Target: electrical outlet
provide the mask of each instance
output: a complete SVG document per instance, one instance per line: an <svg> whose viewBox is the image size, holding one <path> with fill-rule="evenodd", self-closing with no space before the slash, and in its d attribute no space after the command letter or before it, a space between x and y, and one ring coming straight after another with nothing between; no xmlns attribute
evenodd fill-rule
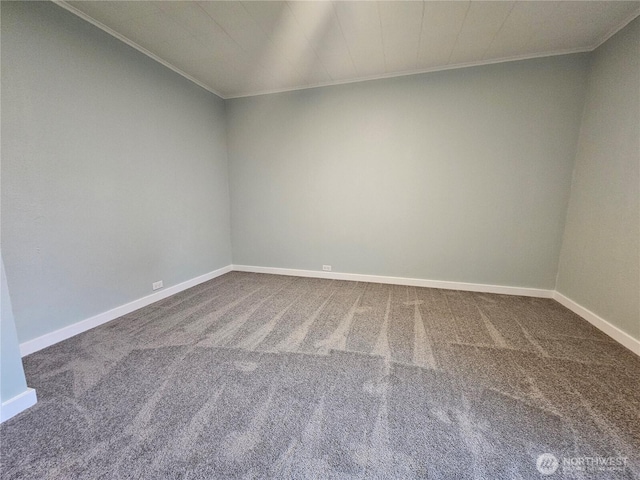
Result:
<svg viewBox="0 0 640 480"><path fill-rule="evenodd" d="M154 282L152 285L152 289L155 290L159 290L157 289L163 288L163 281L157 281L159 282Z"/></svg>
<svg viewBox="0 0 640 480"><path fill-rule="evenodd" d="M332 271L332 269L331 265L323 265L322 267L323 271Z"/></svg>

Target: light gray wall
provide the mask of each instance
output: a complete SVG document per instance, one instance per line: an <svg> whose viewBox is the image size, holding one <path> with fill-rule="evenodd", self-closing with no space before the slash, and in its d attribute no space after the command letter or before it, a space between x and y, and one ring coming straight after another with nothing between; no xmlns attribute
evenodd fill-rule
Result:
<svg viewBox="0 0 640 480"><path fill-rule="evenodd" d="M637 19L598 49L594 54L578 147L557 284L559 292L640 340L640 118L640 19Z"/></svg>
<svg viewBox="0 0 640 480"><path fill-rule="evenodd" d="M2 247L19 340L23 342L152 293L151 283L160 280L168 287L231 263L228 182L223 101L93 26L49 2L2 2Z"/></svg>
<svg viewBox="0 0 640 480"><path fill-rule="evenodd" d="M11 302L7 285L3 260L0 257L0 373L0 404L11 399L27 390L27 386L20 354Z"/></svg>
<svg viewBox="0 0 640 480"><path fill-rule="evenodd" d="M502 64L226 101L232 213L233 264L320 270L323 263L333 265L333 271L554 289L588 68L588 55L573 55Z"/></svg>

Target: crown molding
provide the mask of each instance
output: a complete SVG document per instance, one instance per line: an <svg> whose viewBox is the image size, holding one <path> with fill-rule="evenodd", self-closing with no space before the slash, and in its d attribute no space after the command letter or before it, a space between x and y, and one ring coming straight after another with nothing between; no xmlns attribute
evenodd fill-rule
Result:
<svg viewBox="0 0 640 480"><path fill-rule="evenodd" d="M195 78L136 43L73 6L69 4L64 0L50 0L55 4L97 27L126 44L151 58L166 67L220 98L225 99L226 97L216 90Z"/></svg>
<svg viewBox="0 0 640 480"><path fill-rule="evenodd" d="M85 13L69 4L64 0L50 0L55 4L99 28L109 34L206 90L225 100L281 93L340 85L430 73L458 69L503 63L579 53L592 52L603 44L640 15L640 6L628 16L619 24L610 30L594 44L587 47L532 54L528 54L449 65L440 66L408 71L387 73L376 75L340 80L335 80L308 85L303 85L279 89L273 89L244 93L236 95L224 95L136 43Z"/></svg>
<svg viewBox="0 0 640 480"><path fill-rule="evenodd" d="M636 18L640 15L640 4L636 10L635 10L619 24L606 33L604 36L591 47L591 51L595 50L603 44L617 33L624 28Z"/></svg>
<svg viewBox="0 0 640 480"><path fill-rule="evenodd" d="M288 88L268 90L251 93L236 95L229 95L224 99L233 99L272 94L294 91L356 83L385 79L410 76L443 71L503 63L572 54L590 52L594 49L589 48L580 48L534 54L529 54L470 62L458 64L446 65L416 70L400 72L395 72L363 77L325 82Z"/></svg>

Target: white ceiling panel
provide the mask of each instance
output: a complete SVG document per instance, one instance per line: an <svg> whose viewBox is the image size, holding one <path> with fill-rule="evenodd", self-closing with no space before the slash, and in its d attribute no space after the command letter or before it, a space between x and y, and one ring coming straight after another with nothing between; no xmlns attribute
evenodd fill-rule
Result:
<svg viewBox="0 0 640 480"><path fill-rule="evenodd" d="M328 56L343 55L348 56L350 53L347 43L336 20L330 19L319 32L319 35L310 42L310 44L320 58Z"/></svg>
<svg viewBox="0 0 640 480"><path fill-rule="evenodd" d="M576 5L572 5L572 2L559 2L554 15L549 18L535 34L530 43L532 48L538 50L569 50L581 48L585 43L596 42L606 35L617 22L624 21L628 14L628 5L623 2L580 2Z"/></svg>
<svg viewBox="0 0 640 480"><path fill-rule="evenodd" d="M135 43L151 51L155 50L157 45L167 42L171 42L192 37L187 29L182 28L160 12L151 16L133 20L129 20L121 23L118 32Z"/></svg>
<svg viewBox="0 0 640 480"><path fill-rule="evenodd" d="M262 49L268 42L268 37L258 26L251 16L240 2L224 1L226 2L199 2L200 6L215 22L219 26L240 46L249 52Z"/></svg>
<svg viewBox="0 0 640 480"><path fill-rule="evenodd" d="M554 17L561 2L545 2L523 1L515 4L511 12L502 26L494 38L491 44L485 53L484 58L506 58L515 56L525 52L532 38Z"/></svg>
<svg viewBox="0 0 640 480"><path fill-rule="evenodd" d="M264 32L268 34L275 31L279 28L282 21L282 17L288 12L290 13L289 8L285 2L277 1L243 1L242 4L255 21L260 25Z"/></svg>
<svg viewBox="0 0 640 480"><path fill-rule="evenodd" d="M222 34L222 29L204 12L200 5L194 2L163 2L171 5L166 5L162 10L167 18L169 18L191 34L196 37L210 35L212 30L219 30Z"/></svg>
<svg viewBox="0 0 640 480"><path fill-rule="evenodd" d="M331 78L328 73L324 65L315 64L303 72L305 80L306 85L311 85L325 84L331 81Z"/></svg>
<svg viewBox="0 0 640 480"><path fill-rule="evenodd" d="M453 64L462 64L470 62L476 62L484 58L485 53L488 49L514 7L515 2L490 2L480 1L478 2L471 2L448 63Z"/></svg>
<svg viewBox="0 0 640 480"><path fill-rule="evenodd" d="M414 70L417 62L421 31L423 22L424 2L407 2L385 1L379 3L379 7L386 71L390 72Z"/></svg>
<svg viewBox="0 0 640 480"><path fill-rule="evenodd" d="M315 48L326 42L325 38L328 33L336 34L333 22L333 8L331 2L287 2L287 5L310 44Z"/></svg>
<svg viewBox="0 0 640 480"><path fill-rule="evenodd" d="M470 6L470 2L425 2L423 18L417 63L417 68L427 68L447 64L452 52Z"/></svg>
<svg viewBox="0 0 640 480"><path fill-rule="evenodd" d="M149 2L137 1L106 2L91 1L69 1L68 4L77 8L108 26L116 25L122 22L127 22L136 19L152 15L162 11L160 7L162 2L148 1Z"/></svg>
<svg viewBox="0 0 640 480"><path fill-rule="evenodd" d="M329 75L332 80L341 80L355 77L356 75L355 68L349 56L347 55L336 55L332 56L327 56L323 57L322 62Z"/></svg>
<svg viewBox="0 0 640 480"><path fill-rule="evenodd" d="M343 32L357 75L365 77L375 75L385 70L384 51L382 39L382 32L378 6L376 2L335 2L334 6L337 18Z"/></svg>
<svg viewBox="0 0 640 480"><path fill-rule="evenodd" d="M208 46L196 39L190 38L177 39L153 46L152 53L163 59L173 65L183 70L189 66L204 59L207 59L212 62L214 58Z"/></svg>
<svg viewBox="0 0 640 480"><path fill-rule="evenodd" d="M264 44L256 50L260 51L259 62L272 77L280 81L282 85L299 84L308 84L310 72L314 72L314 76L320 75L326 79L330 79L326 71L317 58L317 54L308 40L307 34L301 26L290 7L285 2L244 2L242 5L259 29L265 36Z"/></svg>
<svg viewBox="0 0 640 480"><path fill-rule="evenodd" d="M504 60L591 50L640 13L640 1L276 1L206 1L57 1L59 5L115 34L129 43L152 53L166 64L225 98L372 78Z"/></svg>

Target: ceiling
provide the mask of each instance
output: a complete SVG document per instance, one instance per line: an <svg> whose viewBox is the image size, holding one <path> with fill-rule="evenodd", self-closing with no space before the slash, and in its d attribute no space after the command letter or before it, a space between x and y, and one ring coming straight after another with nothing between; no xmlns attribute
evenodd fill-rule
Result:
<svg viewBox="0 0 640 480"><path fill-rule="evenodd" d="M197 1L57 1L56 3L100 27L207 89L225 98L288 90L525 58L592 50L640 13L640 1L358 1Z"/></svg>

